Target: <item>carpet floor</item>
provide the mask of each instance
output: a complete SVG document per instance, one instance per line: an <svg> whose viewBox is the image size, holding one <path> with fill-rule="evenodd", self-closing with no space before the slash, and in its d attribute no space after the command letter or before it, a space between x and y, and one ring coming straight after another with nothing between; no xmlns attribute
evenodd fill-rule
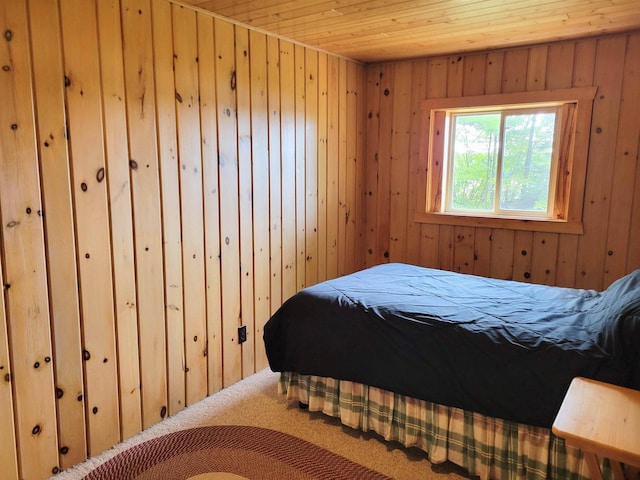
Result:
<svg viewBox="0 0 640 480"><path fill-rule="evenodd" d="M450 463L435 465L429 463L424 452L415 448L406 449L399 444L385 441L376 434L361 432L341 425L338 419L300 409L277 393L278 374L265 369L189 407L105 452L51 478L57 480L122 480L189 479L193 480L298 479L342 479L459 480L470 478L465 471ZM137 473L130 475L112 468L129 469ZM339 471L347 472L346 476L338 476Z"/></svg>

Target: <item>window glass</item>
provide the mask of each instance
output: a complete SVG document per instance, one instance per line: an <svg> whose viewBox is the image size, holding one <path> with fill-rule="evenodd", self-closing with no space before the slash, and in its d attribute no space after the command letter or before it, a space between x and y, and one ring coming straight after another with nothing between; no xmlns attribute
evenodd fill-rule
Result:
<svg viewBox="0 0 640 480"><path fill-rule="evenodd" d="M514 114L505 115L504 142L504 153L502 159L500 186L500 210L506 210L544 213L549 210L549 200L555 125L555 112L546 113Z"/></svg>
<svg viewBox="0 0 640 480"><path fill-rule="evenodd" d="M445 177L446 211L461 211L471 213L511 214L518 213L551 216L553 207L554 177L554 140L557 113L555 109L529 109L522 111L495 111L467 113L450 112L449 156L444 166L448 173Z"/></svg>

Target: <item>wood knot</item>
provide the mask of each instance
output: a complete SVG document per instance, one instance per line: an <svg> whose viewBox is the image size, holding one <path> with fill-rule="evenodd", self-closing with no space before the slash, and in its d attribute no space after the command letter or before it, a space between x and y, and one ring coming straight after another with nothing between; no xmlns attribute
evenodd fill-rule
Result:
<svg viewBox="0 0 640 480"><path fill-rule="evenodd" d="M13 33L12 30L8 29L6 31L5 29L4 36L5 40L9 42L12 41L13 37Z"/></svg>
<svg viewBox="0 0 640 480"><path fill-rule="evenodd" d="M38 435L40 434L42 430L40 425L37 425L33 427L32 432L33 435Z"/></svg>
<svg viewBox="0 0 640 480"><path fill-rule="evenodd" d="M230 83L230 87L233 92L236 88L237 83L236 76L236 71L233 71L231 75Z"/></svg>

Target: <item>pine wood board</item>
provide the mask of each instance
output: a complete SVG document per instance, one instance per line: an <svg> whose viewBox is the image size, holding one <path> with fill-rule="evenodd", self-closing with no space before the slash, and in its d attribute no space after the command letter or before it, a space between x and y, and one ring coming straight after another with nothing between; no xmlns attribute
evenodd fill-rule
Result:
<svg viewBox="0 0 640 480"><path fill-rule="evenodd" d="M317 272L318 280L322 281L327 279L327 257L328 253L327 234L327 213L328 209L327 200L327 172L328 136L328 55L323 53L318 53L318 100L317 123L317 135L318 139L317 146L317 203L318 207L317 232Z"/></svg>
<svg viewBox="0 0 640 480"><path fill-rule="evenodd" d="M282 246L283 242L282 231L283 220L282 215L282 154L281 131L280 80L280 51L279 40L273 37L267 36L267 102L268 124L269 162L270 228L270 269L271 283L270 294L272 315L283 302L283 257ZM257 367L265 362L267 358L256 356Z"/></svg>
<svg viewBox="0 0 640 480"><path fill-rule="evenodd" d="M157 132L154 74L154 53L150 40L153 36L152 3L148 0L124 0L122 4L122 20L127 113L134 224L134 241L136 257L136 273L140 360L141 377L142 419L144 429L164 419L168 413L167 360L167 343L165 329L163 244L162 233L162 210Z"/></svg>
<svg viewBox="0 0 640 480"><path fill-rule="evenodd" d="M0 24L4 33L0 48L0 64L11 67L0 76L0 90L11 99L0 111L3 138L0 144L0 215L2 232L4 316L1 329L7 326L11 363L4 368L12 369L2 375L2 382L10 383L15 407L9 415L15 419L15 435L20 443L8 446L9 468L16 463L10 459L17 450L19 471L24 478L45 478L58 468L57 424L54 391L51 335L45 257L44 229L40 199L36 139L32 117L34 101L30 87L31 76L26 1L3 2L0 6ZM3 386L5 402L7 397L6 386ZM3 339L0 347L7 344ZM9 382L4 378L8 372Z"/></svg>
<svg viewBox="0 0 640 480"><path fill-rule="evenodd" d="M612 39L600 40L597 47L599 61L595 64L594 81L599 88L594 103L589 146L589 158L609 158L615 156L615 143L620 105L624 56L626 51L626 37L617 37ZM608 215L613 171L606 162L589 162L585 190L583 216L584 222L592 225L579 240L576 286L582 288L587 286L597 289L602 289L602 277L604 266L604 256L606 245L606 233L609 223ZM603 135L604 130L607 134Z"/></svg>
<svg viewBox="0 0 640 480"><path fill-rule="evenodd" d="M103 96L106 166L108 173L110 219L113 262L114 299L117 330L120 421L123 439L130 438L142 429L142 422L139 360L135 263L133 239L133 227L125 97L120 4L115 0L96 4L97 10L100 51L100 62Z"/></svg>
<svg viewBox="0 0 640 480"><path fill-rule="evenodd" d="M70 162L66 139L66 119L64 113L64 74L62 66L59 12L55 4L41 0L29 4L30 12L31 48L33 61L33 84L38 115L36 123L44 209L46 213L46 225L56 226L48 229L46 237L48 279L51 315L53 328L55 384L58 393L57 406L61 422L59 426L58 440L61 447L60 468L67 468L86 459L86 430L84 405L75 398L84 389L82 360L80 356L69 356L66 352L82 350L81 341L79 302L73 211L72 207Z"/></svg>
<svg viewBox="0 0 640 480"><path fill-rule="evenodd" d="M241 345L242 361L242 378L254 371L254 349L255 341L254 330L255 316L253 244L254 231L252 205L253 200L252 169L252 153L250 67L249 61L250 51L248 29L236 26L235 31L236 85L237 117L239 180L240 250L241 310L240 323L246 327L247 333L247 341Z"/></svg>
<svg viewBox="0 0 640 480"><path fill-rule="evenodd" d="M295 165L295 207L296 229L296 262L295 266L296 276L296 291L307 287L306 278L306 221L305 217L306 209L306 150L305 139L306 135L305 98L305 49L300 45L294 45L293 51L294 61L294 119L295 131L294 135L295 141L294 145Z"/></svg>
<svg viewBox="0 0 640 480"><path fill-rule="evenodd" d="M318 52L307 48L304 57L304 75L305 79L304 94L304 110L305 114L304 125L305 135L304 140L305 144L304 187L304 211L305 225L304 229L305 241L305 284L314 286L318 281L318 146L318 127L317 123L318 109Z"/></svg>
<svg viewBox="0 0 640 480"><path fill-rule="evenodd" d="M82 323L83 354L85 374L85 404L87 419L88 451L91 456L100 453L121 440L119 410L115 320L111 270L112 266L107 183L105 173L106 163L103 130L103 119L100 78L99 51L95 6L76 0L61 0L60 5L66 83L66 99L69 128L69 149L72 161L74 199Z"/></svg>
<svg viewBox="0 0 640 480"><path fill-rule="evenodd" d="M257 371L268 366L264 344L262 340L264 332L263 327L271 315L270 240L270 191L268 86L268 72L267 37L262 33L249 31L251 83L250 87L251 101L251 120L252 188L253 220L254 307L254 324L251 328L254 340L254 358L252 368Z"/></svg>
<svg viewBox="0 0 640 480"><path fill-rule="evenodd" d="M166 382L168 415L173 415L186 407L186 390L184 366L185 353L184 312L182 259L182 236L180 210L179 174L175 95L175 80L173 72L173 34L157 35L153 44L153 55L156 86L156 111L158 154L158 164L160 175L163 240L164 253L163 260L164 277L163 281L166 334ZM172 32L171 5L168 1L155 2L152 11L152 31Z"/></svg>
<svg viewBox="0 0 640 480"><path fill-rule="evenodd" d="M239 170L237 142L225 140L238 137L238 126L236 120L237 105L233 86L235 75L235 53L233 43L227 40L235 37L233 25L216 19L214 23L214 35L216 51L216 84L218 123L220 206L221 268L221 275L224 280L222 287L222 317L223 387L239 381L242 377L242 353L238 343L238 328L241 324L240 271L240 227L238 179Z"/></svg>
<svg viewBox="0 0 640 480"><path fill-rule="evenodd" d="M282 296L284 301L297 291L296 277L297 273L296 263L297 259L296 250L296 194L295 133L296 129L295 118L295 69L294 44L280 40L280 72L281 140L282 232Z"/></svg>
<svg viewBox="0 0 640 480"><path fill-rule="evenodd" d="M222 287L221 268L219 175L218 166L217 110L216 83L210 80L216 77L214 33L214 21L209 16L199 13L197 17L201 128L204 219L206 284L207 334L207 346L208 390L209 394L219 391L223 385L222 322L222 308L221 291Z"/></svg>
<svg viewBox="0 0 640 480"><path fill-rule="evenodd" d="M338 276L339 253L338 246L338 235L340 219L339 192L339 172L340 128L339 124L340 120L340 62L337 57L329 56L328 61L328 75L327 101L328 105L327 132L327 259L327 271L326 275L329 280Z"/></svg>
<svg viewBox="0 0 640 480"><path fill-rule="evenodd" d="M200 122L200 94L199 87L197 27L196 14L193 10L173 5L172 9L174 73L176 93L175 98L178 144L178 155L180 178L180 195L182 239L182 259L184 314L186 398L187 406L195 403L207 395L208 385L206 350L207 338L206 328L204 227L202 161Z"/></svg>

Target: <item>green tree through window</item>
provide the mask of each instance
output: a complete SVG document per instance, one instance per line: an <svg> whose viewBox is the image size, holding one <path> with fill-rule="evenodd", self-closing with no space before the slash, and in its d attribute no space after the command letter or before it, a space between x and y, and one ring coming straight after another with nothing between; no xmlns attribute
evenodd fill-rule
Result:
<svg viewBox="0 0 640 480"><path fill-rule="evenodd" d="M550 210L552 194L552 178L553 146L556 118L556 109L536 109L529 111L498 111L471 113L456 113L451 115L450 160L449 167L451 171L445 190L449 190L449 200L448 209L481 212L524 212L545 214Z"/></svg>

